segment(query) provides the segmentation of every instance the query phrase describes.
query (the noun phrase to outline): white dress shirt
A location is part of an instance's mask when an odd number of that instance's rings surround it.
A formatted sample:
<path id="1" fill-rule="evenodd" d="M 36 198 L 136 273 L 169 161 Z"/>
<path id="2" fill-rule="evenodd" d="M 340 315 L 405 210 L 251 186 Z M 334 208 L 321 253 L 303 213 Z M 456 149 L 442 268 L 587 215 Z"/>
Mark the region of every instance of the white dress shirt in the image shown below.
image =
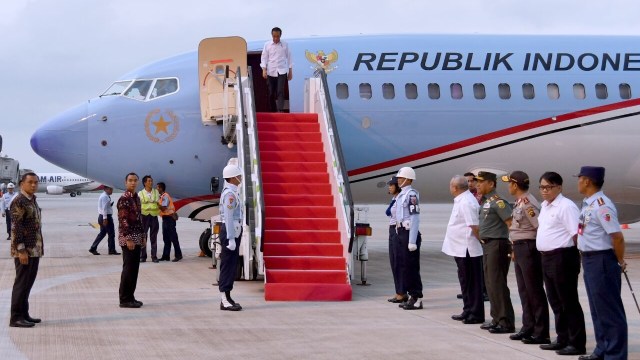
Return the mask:
<path id="1" fill-rule="evenodd" d="M 454 204 L 447 228 L 442 250 L 446 255 L 457 257 L 466 257 L 467 250 L 470 257 L 482 256 L 483 252 L 481 244 L 473 234 L 471 226 L 479 224 L 479 205 L 477 200 L 473 194 L 467 190 L 454 198 Z"/>
<path id="2" fill-rule="evenodd" d="M 573 236 L 577 234 L 579 218 L 580 213 L 574 202 L 565 197 L 561 193 L 550 203 L 546 200 L 542 203 L 538 221 L 539 225 L 537 233 L 536 246 L 539 251 L 549 251 L 560 248 L 570 247 L 574 247 Z"/>
<path id="3" fill-rule="evenodd" d="M 291 56 L 288 45 L 287 43 L 281 41 L 277 44 L 272 41 L 268 41 L 264 46 L 261 58 L 261 62 L 260 65 L 262 69 L 267 69 L 267 75 L 273 77 L 277 77 L 278 75 L 287 74 L 292 66 Z"/>

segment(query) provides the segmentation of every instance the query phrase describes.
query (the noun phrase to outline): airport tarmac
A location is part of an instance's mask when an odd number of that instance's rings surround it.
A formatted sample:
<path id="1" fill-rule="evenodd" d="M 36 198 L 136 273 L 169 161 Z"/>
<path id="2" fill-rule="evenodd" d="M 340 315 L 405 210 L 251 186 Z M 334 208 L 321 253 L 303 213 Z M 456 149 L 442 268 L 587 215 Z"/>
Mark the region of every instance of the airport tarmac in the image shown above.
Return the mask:
<path id="1" fill-rule="evenodd" d="M 359 286 L 360 275 L 358 266 L 353 284 L 353 302 L 265 302 L 262 281 L 237 281 L 232 295 L 245 309 L 238 313 L 219 311 L 219 291 L 212 284 L 215 280 L 215 270 L 210 270 L 211 259 L 198 257 L 198 237 L 207 225 L 182 218 L 178 221 L 178 231 L 184 258 L 181 262 L 142 263 L 136 295 L 145 305 L 139 309 L 121 309 L 118 305 L 118 290 L 122 257 L 107 255 L 106 238 L 98 249 L 104 255 L 94 256 L 87 251 L 98 231 L 89 225 L 96 222 L 97 194 L 86 193 L 79 197 L 39 195 L 38 200 L 43 212 L 43 231 L 46 256 L 41 260 L 38 276 L 30 298 L 31 316 L 42 318 L 43 322 L 30 329 L 8 327 L 11 290 L 15 274 L 13 259 L 9 259 L 9 243 L 6 239 L 4 219 L 0 223 L 0 325 L 0 359 L 220 359 L 243 358 L 266 359 L 364 359 L 561 359 L 566 357 L 509 339 L 507 335 L 493 335 L 475 325 L 467 325 L 451 320 L 450 315 L 461 313 L 462 303 L 455 296 L 460 292 L 455 262 L 440 251 L 451 205 L 422 204 L 422 230 L 424 242 L 421 253 L 421 271 L 425 297 L 423 310 L 405 311 L 385 300 L 394 293 L 388 258 L 387 224 L 383 206 L 371 206 L 368 216 L 375 231 L 369 241 L 368 286 Z M 627 284 L 623 281 L 622 294 L 629 325 L 629 359 L 640 359 L 640 318 Z M 640 224 L 623 231 L 627 241 L 628 272 L 635 290 L 640 289 Z M 595 342 L 587 298 L 581 276 L 579 292 L 587 326 L 587 351 L 592 352 Z M 509 276 L 509 285 L 519 328 L 521 309 L 512 265 Z M 487 317 L 490 304 L 486 302 Z"/>

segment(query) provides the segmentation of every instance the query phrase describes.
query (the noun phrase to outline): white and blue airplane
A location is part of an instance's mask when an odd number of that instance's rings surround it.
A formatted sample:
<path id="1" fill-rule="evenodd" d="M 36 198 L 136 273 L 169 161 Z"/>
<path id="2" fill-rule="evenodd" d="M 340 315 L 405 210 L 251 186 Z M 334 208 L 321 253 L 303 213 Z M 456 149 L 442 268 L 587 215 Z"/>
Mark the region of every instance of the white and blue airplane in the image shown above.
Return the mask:
<path id="1" fill-rule="evenodd" d="M 575 200 L 580 199 L 573 176 L 583 164 L 607 167 L 605 189 L 618 207 L 621 222 L 640 221 L 640 98 L 640 37 L 580 36 L 389 35 L 377 36 L 318 37 L 288 40 L 294 62 L 294 79 L 288 83 L 288 107 L 291 112 L 303 111 L 304 80 L 320 69 L 325 70 L 355 203 L 387 202 L 383 185 L 401 166 L 411 166 L 417 171 L 417 186 L 424 202 L 450 202 L 448 186 L 451 175 L 487 170 L 502 174 L 514 170 L 524 170 L 531 176 L 533 185 L 544 171 L 558 171 L 565 179 L 564 193 Z M 216 206 L 218 195 L 210 193 L 210 178 L 218 175 L 236 151 L 221 143 L 221 127 L 203 125 L 200 107 L 197 52 L 190 52 L 155 62 L 125 74 L 104 93 L 46 121 L 31 137 L 31 148 L 44 159 L 67 170 L 118 187 L 129 171 L 152 175 L 156 181 L 164 181 L 185 215 L 205 218 L 200 211 Z M 247 64 L 253 68 L 257 111 L 267 111 L 266 85 L 260 74 L 259 63 L 264 41 L 248 43 Z"/>
<path id="2" fill-rule="evenodd" d="M 51 195 L 60 195 L 64 193 L 69 193 L 71 197 L 79 196 L 84 192 L 103 190 L 103 184 L 73 173 L 38 173 L 39 180 L 37 192 L 45 192 Z"/>

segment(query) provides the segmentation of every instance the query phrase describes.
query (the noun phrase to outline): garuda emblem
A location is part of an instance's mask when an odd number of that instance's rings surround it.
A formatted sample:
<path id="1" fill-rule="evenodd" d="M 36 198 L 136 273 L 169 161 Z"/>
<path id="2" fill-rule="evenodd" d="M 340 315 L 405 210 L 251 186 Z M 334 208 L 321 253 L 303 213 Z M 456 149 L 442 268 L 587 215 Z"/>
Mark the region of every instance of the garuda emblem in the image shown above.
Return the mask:
<path id="1" fill-rule="evenodd" d="M 336 50 L 334 50 L 330 53 L 326 54 L 321 50 L 314 54 L 315 53 L 306 50 L 305 55 L 308 61 L 313 64 L 312 68 L 316 70 L 323 69 L 326 73 L 330 73 L 330 72 L 338 67 L 334 64 L 338 59 L 338 54 Z"/>

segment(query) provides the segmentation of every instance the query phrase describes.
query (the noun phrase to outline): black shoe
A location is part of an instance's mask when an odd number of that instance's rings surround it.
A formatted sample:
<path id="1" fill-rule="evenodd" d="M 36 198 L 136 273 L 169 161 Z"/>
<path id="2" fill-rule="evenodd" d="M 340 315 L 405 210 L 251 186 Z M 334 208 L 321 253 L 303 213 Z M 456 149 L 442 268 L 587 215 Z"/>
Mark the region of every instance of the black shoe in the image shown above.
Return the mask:
<path id="1" fill-rule="evenodd" d="M 180 257 L 176 257 L 172 260 L 171 261 L 173 262 L 177 262 L 181 260 L 182 260 L 182 256 Z"/>
<path id="2" fill-rule="evenodd" d="M 509 336 L 510 339 L 513 340 L 522 340 L 526 338 L 530 337 L 529 333 L 527 332 L 520 331 L 516 333 Z"/>
<path id="3" fill-rule="evenodd" d="M 170 258 L 162 257 L 158 260 L 161 261 L 170 261 Z"/>
<path id="4" fill-rule="evenodd" d="M 27 321 L 33 323 L 40 323 L 41 321 L 41 319 L 37 318 L 33 318 L 28 315 L 27 315 L 23 318 Z"/>
<path id="5" fill-rule="evenodd" d="M 410 296 L 409 300 L 406 303 L 403 307 L 404 310 L 412 310 L 423 309 L 422 301 L 421 299 L 416 297 Z"/>
<path id="6" fill-rule="evenodd" d="M 462 299 L 463 297 L 463 295 L 461 294 L 457 294 L 456 298 L 457 296 L 457 299 Z"/>
<path id="7" fill-rule="evenodd" d="M 96 251 L 98 250 L 93 249 L 89 249 L 89 252 L 94 255 L 99 255 L 101 254 Z"/>
<path id="8" fill-rule="evenodd" d="M 458 321 L 462 321 L 466 319 L 467 318 L 467 314 L 462 313 L 462 314 L 457 315 L 453 315 L 450 317 L 454 320 Z"/>
<path id="9" fill-rule="evenodd" d="M 488 330 L 490 333 L 495 334 L 502 334 L 513 333 L 515 332 L 515 328 L 512 327 L 512 328 L 505 327 L 501 325 L 497 325 L 497 326 Z"/>
<path id="10" fill-rule="evenodd" d="M 121 253 L 115 251 L 111 252 L 111 251 L 107 254 L 112 255 L 120 255 Z"/>
<path id="11" fill-rule="evenodd" d="M 152 262 L 155 263 L 159 263 L 159 262 L 158 258 L 152 258 Z"/>
<path id="12" fill-rule="evenodd" d="M 496 327 L 498 324 L 491 322 L 486 322 L 481 325 L 480 328 L 484 330 L 488 330 Z"/>
<path id="13" fill-rule="evenodd" d="M 529 336 L 524 338 L 521 340 L 524 344 L 550 344 L 550 342 L 551 342 L 549 338 L 539 337 L 533 337 Z"/>
<path id="14" fill-rule="evenodd" d="M 10 236 L 5 240 L 11 241 L 11 237 Z"/>
<path id="15" fill-rule="evenodd" d="M 146 258 L 141 258 L 140 261 L 142 263 L 146 262 Z"/>
<path id="16" fill-rule="evenodd" d="M 589 355 L 585 355 L 579 356 L 578 360 L 604 360 L 604 357 L 601 357 L 593 353 Z"/>
<path id="17" fill-rule="evenodd" d="M 143 306 L 143 302 L 142 302 L 138 300 L 133 300 L 133 302 L 140 305 L 140 307 Z"/>
<path id="18" fill-rule="evenodd" d="M 138 302 L 132 301 L 130 302 L 122 303 L 121 302 L 119 306 L 122 308 L 140 308 L 142 305 Z"/>
<path id="19" fill-rule="evenodd" d="M 559 350 L 565 348 L 567 345 L 563 343 L 559 343 L 556 341 L 555 341 L 548 344 L 544 344 L 539 346 L 542 350 Z"/>
<path id="20" fill-rule="evenodd" d="M 489 301 L 489 297 L 488 294 L 483 294 L 483 301 L 485 302 Z"/>
<path id="21" fill-rule="evenodd" d="M 242 310 L 242 307 L 238 304 L 237 303 L 230 305 L 232 306 L 225 307 L 221 301 L 220 306 L 220 310 L 233 311 L 238 311 Z"/>
<path id="22" fill-rule="evenodd" d="M 484 319 L 478 319 L 470 317 L 467 318 L 463 320 L 462 321 L 463 324 L 482 324 L 484 321 Z"/>
<path id="23" fill-rule="evenodd" d="M 586 350 L 580 350 L 571 345 L 569 345 L 555 352 L 559 355 L 581 355 L 586 353 Z"/>
<path id="24" fill-rule="evenodd" d="M 33 327 L 36 325 L 32 322 L 29 322 L 25 320 L 17 320 L 19 321 L 11 322 L 10 323 L 9 327 L 15 327 L 26 328 Z"/>

